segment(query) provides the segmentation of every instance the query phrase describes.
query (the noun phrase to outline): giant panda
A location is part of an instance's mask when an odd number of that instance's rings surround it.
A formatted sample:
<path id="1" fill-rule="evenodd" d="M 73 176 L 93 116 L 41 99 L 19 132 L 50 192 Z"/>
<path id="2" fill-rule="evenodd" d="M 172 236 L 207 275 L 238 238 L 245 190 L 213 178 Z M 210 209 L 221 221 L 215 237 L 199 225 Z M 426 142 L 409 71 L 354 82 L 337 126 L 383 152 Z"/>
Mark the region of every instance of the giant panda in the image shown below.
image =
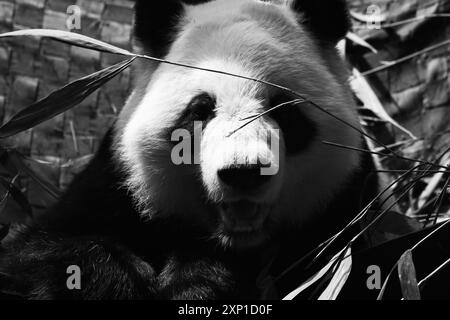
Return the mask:
<path id="1" fill-rule="evenodd" d="M 263 297 L 260 274 L 276 275 L 348 223 L 375 193 L 377 181 L 372 179 L 373 161 L 367 154 L 341 149 L 322 142 L 327 141 L 356 148 L 365 148 L 364 139 L 356 129 L 360 126 L 345 66 L 335 46 L 350 28 L 345 0 L 183 0 L 141 1 L 136 2 L 135 34 L 143 54 L 196 67 L 192 68 L 140 59 L 136 63 L 134 89 L 115 124 L 108 132 L 96 155 L 86 169 L 76 177 L 59 202 L 46 213 L 28 224 L 15 226 L 2 244 L 0 256 L 0 291 L 13 293 L 28 299 L 258 299 Z M 70 290 L 67 285 L 69 266 L 77 266 L 81 272 L 81 287 Z M 313 103 L 292 103 L 268 112 L 272 108 L 296 99 L 288 91 L 269 85 L 267 81 L 300 93 Z M 183 140 L 176 133 L 189 133 L 193 147 L 177 151 L 179 156 L 198 160 L 181 162 L 173 157 Z M 262 168 L 276 168 L 272 174 L 262 174 Z M 254 115 L 267 112 L 258 119 Z"/>

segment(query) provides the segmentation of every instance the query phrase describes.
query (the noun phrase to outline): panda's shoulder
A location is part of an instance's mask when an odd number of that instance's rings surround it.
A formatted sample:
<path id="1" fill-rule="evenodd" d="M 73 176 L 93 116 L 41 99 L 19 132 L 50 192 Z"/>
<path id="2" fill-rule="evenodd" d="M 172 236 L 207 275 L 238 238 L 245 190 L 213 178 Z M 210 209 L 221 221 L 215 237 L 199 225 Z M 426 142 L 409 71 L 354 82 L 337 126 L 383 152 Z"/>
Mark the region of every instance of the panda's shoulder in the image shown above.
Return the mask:
<path id="1" fill-rule="evenodd" d="M 111 229 L 124 227 L 128 224 L 135 224 L 139 222 L 139 215 L 134 207 L 132 198 L 123 186 L 126 174 L 120 170 L 113 149 L 114 129 L 110 129 L 104 138 L 98 150 L 90 161 L 86 168 L 76 175 L 55 205 L 51 207 L 48 211 L 37 218 L 40 224 L 58 229 L 82 231 L 87 228 L 101 230 L 107 228 Z"/>

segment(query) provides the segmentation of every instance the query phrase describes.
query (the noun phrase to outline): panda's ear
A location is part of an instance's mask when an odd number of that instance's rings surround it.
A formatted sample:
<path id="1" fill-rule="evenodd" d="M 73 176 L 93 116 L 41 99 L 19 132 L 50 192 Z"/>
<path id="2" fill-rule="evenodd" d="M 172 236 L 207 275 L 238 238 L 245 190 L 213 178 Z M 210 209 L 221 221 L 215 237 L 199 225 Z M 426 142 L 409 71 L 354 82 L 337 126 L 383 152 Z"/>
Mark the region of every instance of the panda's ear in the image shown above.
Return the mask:
<path id="1" fill-rule="evenodd" d="M 153 55 L 162 57 L 166 53 L 175 35 L 176 30 L 175 29 L 183 15 L 183 4 L 188 4 L 193 5 L 206 2 L 209 0 L 136 0 L 135 9 L 135 37 L 147 48 L 151 49 Z"/>
<path id="2" fill-rule="evenodd" d="M 171 41 L 171 37 L 173 36 L 174 29 L 178 22 L 177 19 L 182 13 L 183 8 L 181 1 L 175 0 L 137 0 L 135 7 L 135 37 L 147 48 L 151 49 L 153 55 L 160 56 L 164 55 Z"/>
<path id="3" fill-rule="evenodd" d="M 305 25 L 321 39 L 336 43 L 344 37 L 350 29 L 351 23 L 346 0 L 292 0 L 292 7 L 302 18 L 301 23 Z"/>

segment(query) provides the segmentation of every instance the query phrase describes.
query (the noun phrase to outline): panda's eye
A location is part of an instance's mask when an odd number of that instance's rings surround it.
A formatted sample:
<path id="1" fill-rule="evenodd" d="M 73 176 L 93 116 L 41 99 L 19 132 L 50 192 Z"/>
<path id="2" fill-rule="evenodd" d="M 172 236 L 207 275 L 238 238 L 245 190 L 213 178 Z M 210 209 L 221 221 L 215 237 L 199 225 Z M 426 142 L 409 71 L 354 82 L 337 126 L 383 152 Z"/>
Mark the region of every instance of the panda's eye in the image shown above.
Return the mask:
<path id="1" fill-rule="evenodd" d="M 279 125 L 284 137 L 286 148 L 288 154 L 296 154 L 307 148 L 312 141 L 317 132 L 316 126 L 314 122 L 305 116 L 305 115 L 301 110 L 301 106 L 287 104 L 271 112 L 270 115 Z M 271 108 L 293 100 L 293 98 L 282 94 L 273 97 L 269 103 Z"/>
<path id="2" fill-rule="evenodd" d="M 192 99 L 188 106 L 188 109 L 191 114 L 191 117 L 195 120 L 202 121 L 206 121 L 213 117 L 216 102 L 215 99 L 206 93 L 202 93 Z"/>

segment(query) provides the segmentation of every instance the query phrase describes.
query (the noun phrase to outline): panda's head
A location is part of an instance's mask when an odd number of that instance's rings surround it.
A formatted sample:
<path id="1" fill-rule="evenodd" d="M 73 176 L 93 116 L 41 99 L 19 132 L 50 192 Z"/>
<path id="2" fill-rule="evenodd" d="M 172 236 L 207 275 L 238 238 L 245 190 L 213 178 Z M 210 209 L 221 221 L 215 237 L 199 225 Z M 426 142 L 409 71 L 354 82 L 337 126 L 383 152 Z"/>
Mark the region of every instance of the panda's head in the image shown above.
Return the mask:
<path id="1" fill-rule="evenodd" d="M 135 89 L 122 112 L 116 128 L 117 153 L 128 177 L 127 186 L 133 194 L 142 213 L 147 216 L 177 215 L 184 223 L 202 228 L 215 240 L 226 246 L 241 248 L 258 246 L 273 236 L 285 225 L 301 226 L 319 217 L 321 210 L 348 179 L 359 163 L 357 154 L 323 144 L 324 140 L 357 147 L 362 143 L 357 132 L 307 103 L 285 106 L 241 127 L 256 115 L 295 98 L 284 91 L 257 82 L 197 69 L 141 61 L 137 69 Z M 337 43 L 346 33 L 349 24 L 344 0 L 274 0 L 146 1 L 137 3 L 136 34 L 146 54 L 205 69 L 212 69 L 260 79 L 287 87 L 305 96 L 328 111 L 358 127 L 352 97 L 347 87 L 345 68 L 335 48 Z"/>

